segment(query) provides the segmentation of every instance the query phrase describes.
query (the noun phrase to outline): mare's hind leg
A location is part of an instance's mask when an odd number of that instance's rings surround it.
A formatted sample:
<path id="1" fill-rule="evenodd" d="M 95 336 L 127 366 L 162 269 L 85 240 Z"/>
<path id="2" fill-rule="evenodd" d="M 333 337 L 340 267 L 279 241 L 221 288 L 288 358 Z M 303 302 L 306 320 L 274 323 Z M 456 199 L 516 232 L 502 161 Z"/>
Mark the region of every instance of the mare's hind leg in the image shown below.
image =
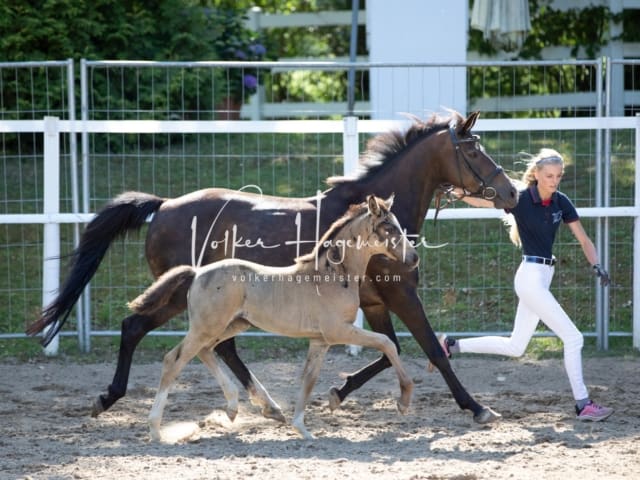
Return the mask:
<path id="1" fill-rule="evenodd" d="M 203 347 L 203 342 L 196 339 L 188 333 L 186 337 L 164 357 L 161 378 L 158 390 L 148 418 L 151 438 L 155 441 L 161 441 L 162 439 L 160 428 L 164 410 L 167 400 L 169 391 L 179 374 L 188 363 L 200 352 Z"/>
<path id="2" fill-rule="evenodd" d="M 210 348 L 203 348 L 198 354 L 199 358 L 217 380 L 227 401 L 226 414 L 230 421 L 234 421 L 238 411 L 239 395 L 238 389 L 231 379 L 228 376 L 221 368 L 212 349 Z"/>
<path id="3" fill-rule="evenodd" d="M 165 306 L 159 309 L 152 315 L 146 315 L 134 314 L 122 320 L 120 347 L 116 371 L 111 385 L 109 385 L 107 395 L 100 395 L 93 404 L 92 416 L 95 417 L 112 406 L 116 401 L 124 396 L 126 392 L 133 354 L 140 340 L 150 331 L 164 324 L 171 318 L 187 308 L 187 292 L 190 285 L 185 285 L 175 291 Z"/>
<path id="4" fill-rule="evenodd" d="M 296 403 L 292 421 L 292 425 L 300 434 L 304 439 L 313 439 L 314 437 L 306 428 L 304 424 L 304 411 L 306 403 L 318 377 L 324 357 L 329 347 L 324 341 L 316 339 L 317 340 L 310 340 L 309 348 L 306 361 L 303 369 L 299 394 Z"/>
<path id="5" fill-rule="evenodd" d="M 170 305 L 153 316 L 134 314 L 127 317 L 122 321 L 120 344 L 117 367 L 112 382 L 107 389 L 107 393 L 99 395 L 93 403 L 91 416 L 96 417 L 103 412 L 109 409 L 112 405 L 126 394 L 133 354 L 138 344 L 147 333 L 165 323 L 172 317 L 186 308 L 186 295 L 183 304 Z"/>

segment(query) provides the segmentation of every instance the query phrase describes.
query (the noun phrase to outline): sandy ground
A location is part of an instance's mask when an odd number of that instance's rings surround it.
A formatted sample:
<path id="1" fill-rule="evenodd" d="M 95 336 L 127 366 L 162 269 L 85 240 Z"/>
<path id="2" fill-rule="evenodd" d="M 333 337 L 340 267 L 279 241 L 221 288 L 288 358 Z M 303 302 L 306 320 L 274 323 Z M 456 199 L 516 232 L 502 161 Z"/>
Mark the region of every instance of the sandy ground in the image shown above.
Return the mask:
<path id="1" fill-rule="evenodd" d="M 300 440 L 290 426 L 262 418 L 243 393 L 238 417 L 232 425 L 223 415 L 224 399 L 218 386 L 201 363 L 189 364 L 169 398 L 164 425 L 180 422 L 199 422 L 200 433 L 191 441 L 174 444 L 153 443 L 149 439 L 147 422 L 162 364 L 134 364 L 128 395 L 107 412 L 94 419 L 89 414 L 91 403 L 110 381 L 115 363 L 82 365 L 56 362 L 0 365 L 0 477 L 42 479 L 298 479 L 375 478 L 404 479 L 562 479 L 599 480 L 640 478 L 640 380 L 638 359 L 592 358 L 585 360 L 585 376 L 593 397 L 617 410 L 607 422 L 585 424 L 575 421 L 569 389 L 561 360 L 506 360 L 484 357 L 454 359 L 454 367 L 463 383 L 478 400 L 504 415 L 500 422 L 487 427 L 475 424 L 470 413 L 457 408 L 439 373 L 427 374 L 424 359 L 405 358 L 405 363 L 416 382 L 411 410 L 403 417 L 394 408 L 399 386 L 393 372 L 388 370 L 348 398 L 340 410 L 330 413 L 326 392 L 332 385 L 340 385 L 340 373 L 358 368 L 374 356 L 349 357 L 337 349 L 330 352 L 306 411 L 306 426 L 317 438 L 313 441 Z M 290 362 L 268 361 L 249 365 L 291 419 L 302 359 Z"/>

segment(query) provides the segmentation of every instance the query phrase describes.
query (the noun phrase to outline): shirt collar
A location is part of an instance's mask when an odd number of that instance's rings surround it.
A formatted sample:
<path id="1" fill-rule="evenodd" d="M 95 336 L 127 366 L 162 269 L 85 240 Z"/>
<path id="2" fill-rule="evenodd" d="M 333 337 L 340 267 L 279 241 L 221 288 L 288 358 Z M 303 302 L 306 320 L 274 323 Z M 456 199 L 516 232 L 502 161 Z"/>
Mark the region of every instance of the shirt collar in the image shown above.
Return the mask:
<path id="1" fill-rule="evenodd" d="M 534 204 L 541 204 L 542 200 L 538 192 L 537 187 L 536 185 L 533 185 L 528 188 L 528 190 L 532 198 Z M 557 192 L 553 192 L 551 198 L 551 202 L 555 202 L 557 196 Z"/>

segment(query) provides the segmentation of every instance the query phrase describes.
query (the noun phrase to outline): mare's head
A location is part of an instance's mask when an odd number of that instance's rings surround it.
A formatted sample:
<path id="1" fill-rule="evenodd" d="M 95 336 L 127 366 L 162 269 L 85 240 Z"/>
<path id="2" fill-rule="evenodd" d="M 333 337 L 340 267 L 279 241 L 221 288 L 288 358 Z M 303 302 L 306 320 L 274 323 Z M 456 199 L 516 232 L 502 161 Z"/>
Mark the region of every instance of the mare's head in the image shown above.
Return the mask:
<path id="1" fill-rule="evenodd" d="M 401 262 L 412 269 L 418 266 L 419 256 L 414 246 L 407 238 L 395 215 L 390 211 L 393 203 L 393 195 L 385 200 L 369 194 L 365 202 L 350 207 L 346 214 L 336 221 L 319 241 L 314 251 L 298 260 L 308 260 L 325 257 L 332 263 L 342 263 L 349 250 L 366 250 L 369 256 L 380 254 Z"/>
<path id="2" fill-rule="evenodd" d="M 462 188 L 467 196 L 477 197 L 492 201 L 496 208 L 511 208 L 515 206 L 518 198 L 517 191 L 511 180 L 486 152 L 479 141 L 479 137 L 470 133 L 480 114 L 479 112 L 473 112 L 466 119 L 457 112 L 453 112 L 447 130 L 439 133 L 442 138 L 446 138 L 445 148 L 448 159 L 442 173 L 445 182 L 444 187 L 451 186 Z"/>

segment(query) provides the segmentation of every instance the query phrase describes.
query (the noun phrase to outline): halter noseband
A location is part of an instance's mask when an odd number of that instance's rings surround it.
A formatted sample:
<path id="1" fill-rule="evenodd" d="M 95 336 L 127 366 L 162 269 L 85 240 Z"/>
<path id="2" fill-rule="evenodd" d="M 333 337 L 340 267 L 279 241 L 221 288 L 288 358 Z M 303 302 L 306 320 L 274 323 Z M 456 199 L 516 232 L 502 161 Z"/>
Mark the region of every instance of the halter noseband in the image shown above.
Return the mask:
<path id="1" fill-rule="evenodd" d="M 478 143 L 479 137 L 475 135 L 461 140 L 457 136 L 455 130 L 456 125 L 453 122 L 449 127 L 449 132 L 452 143 L 455 149 L 458 170 L 460 181 L 460 185 L 466 196 L 479 197 L 489 200 L 493 200 L 497 196 L 497 192 L 495 188 L 489 185 L 494 180 L 496 176 L 503 172 L 502 167 L 498 166 L 486 180 L 477 172 L 469 161 L 464 152 L 460 147 L 461 144 L 470 143 Z M 479 189 L 475 192 L 470 192 L 464 185 L 462 178 L 461 164 L 460 157 L 466 167 L 473 175 L 480 185 Z"/>

